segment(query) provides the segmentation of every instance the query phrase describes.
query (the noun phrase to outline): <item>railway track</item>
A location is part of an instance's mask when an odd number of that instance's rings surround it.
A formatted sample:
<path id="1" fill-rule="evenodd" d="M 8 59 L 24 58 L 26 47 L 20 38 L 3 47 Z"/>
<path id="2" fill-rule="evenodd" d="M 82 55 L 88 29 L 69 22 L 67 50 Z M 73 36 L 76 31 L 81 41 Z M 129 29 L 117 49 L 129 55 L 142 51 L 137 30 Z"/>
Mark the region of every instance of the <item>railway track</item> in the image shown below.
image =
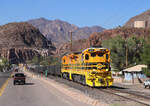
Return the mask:
<path id="1" fill-rule="evenodd" d="M 144 95 L 140 95 L 140 94 L 138 94 L 139 92 L 137 92 L 136 93 L 132 91 L 127 91 L 126 89 L 121 88 L 119 89 L 119 87 L 116 88 L 91 88 L 89 86 L 84 86 L 85 85 L 79 84 L 79 83 L 76 83 L 72 81 L 68 81 L 69 80 L 61 79 L 61 78 L 57 77 L 57 80 L 56 81 L 63 83 L 69 86 L 79 90 L 82 91 L 83 93 L 86 93 L 88 95 L 95 98 L 95 99 L 106 99 L 107 98 L 107 95 L 105 95 L 107 92 L 108 96 L 110 96 L 110 98 L 112 97 L 112 99 L 114 99 L 114 100 L 112 100 L 113 101 L 117 100 L 117 101 L 132 101 L 137 103 L 140 104 L 140 106 L 150 106 L 150 97 L 144 96 Z M 103 98 L 102 95 L 105 95 L 106 97 Z M 50 77 L 50 78 L 56 79 L 54 77 Z M 109 99 L 105 101 L 108 102 L 109 101 Z M 102 94 L 103 92 L 104 94 Z M 102 94 L 102 95 L 101 95 Z M 117 97 L 118 97 L 118 98 Z M 117 98 L 117 99 L 116 98 Z M 111 101 L 111 100 L 110 100 Z"/>
<path id="2" fill-rule="evenodd" d="M 137 94 L 141 92 L 133 93 L 133 91 L 118 89 L 106 88 L 108 89 L 101 89 L 100 91 L 110 94 L 111 94 L 124 98 L 129 100 L 132 101 L 139 103 L 143 105 L 150 106 L 150 97 L 148 97 L 143 95 Z M 97 90 L 99 90 L 98 88 Z"/>
<path id="3" fill-rule="evenodd" d="M 113 90 L 124 93 L 128 93 L 135 96 L 139 96 L 138 97 L 150 100 L 150 95 L 147 95 L 143 92 L 133 91 L 126 89 L 125 90 L 116 88 L 114 89 L 115 88 L 110 88 L 108 89 L 113 89 Z"/>
<path id="4" fill-rule="evenodd" d="M 139 93 L 141 92 L 135 92 L 119 87 L 115 86 L 114 88 L 114 86 L 111 88 L 91 88 L 88 86 L 84 86 L 84 85 L 63 79 L 62 78 L 50 75 L 49 74 L 49 78 L 54 80 L 62 84 L 64 84 L 71 87 L 79 90 L 89 96 L 98 100 L 103 101 L 104 101 L 109 104 L 114 103 L 116 103 L 116 101 L 121 103 L 125 103 L 123 102 L 126 101 L 129 103 L 132 101 L 133 102 L 140 104 L 139 106 L 150 106 L 150 97 L 140 94 Z M 38 74 L 37 72 L 36 74 Z"/>

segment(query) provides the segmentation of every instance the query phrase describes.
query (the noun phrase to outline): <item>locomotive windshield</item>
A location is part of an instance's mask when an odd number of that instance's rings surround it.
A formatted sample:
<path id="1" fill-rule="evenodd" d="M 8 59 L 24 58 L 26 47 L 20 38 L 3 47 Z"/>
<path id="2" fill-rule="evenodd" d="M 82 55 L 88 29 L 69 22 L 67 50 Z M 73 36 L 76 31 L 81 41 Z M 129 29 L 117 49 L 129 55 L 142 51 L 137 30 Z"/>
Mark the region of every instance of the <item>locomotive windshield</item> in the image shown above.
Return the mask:
<path id="1" fill-rule="evenodd" d="M 95 53 L 91 53 L 91 57 L 95 57 L 96 55 L 100 57 L 103 57 L 105 53 L 101 52 L 93 52 Z"/>
<path id="2" fill-rule="evenodd" d="M 105 54 L 100 52 L 98 53 L 97 53 L 99 57 L 101 57 Z"/>

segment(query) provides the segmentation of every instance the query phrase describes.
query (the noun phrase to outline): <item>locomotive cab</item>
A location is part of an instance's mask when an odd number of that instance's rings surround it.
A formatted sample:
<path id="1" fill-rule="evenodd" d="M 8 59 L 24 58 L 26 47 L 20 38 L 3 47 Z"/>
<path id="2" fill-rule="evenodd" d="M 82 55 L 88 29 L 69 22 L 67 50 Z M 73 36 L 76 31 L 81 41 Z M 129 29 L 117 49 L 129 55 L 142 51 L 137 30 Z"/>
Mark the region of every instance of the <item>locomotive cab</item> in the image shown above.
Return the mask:
<path id="1" fill-rule="evenodd" d="M 91 67 L 89 68 L 91 69 L 87 70 L 89 74 L 87 74 L 87 81 L 88 85 L 93 86 L 111 86 L 113 81 L 111 73 L 110 60 L 110 53 L 109 49 L 103 48 L 89 48 L 84 51 L 84 61 L 87 67 Z"/>

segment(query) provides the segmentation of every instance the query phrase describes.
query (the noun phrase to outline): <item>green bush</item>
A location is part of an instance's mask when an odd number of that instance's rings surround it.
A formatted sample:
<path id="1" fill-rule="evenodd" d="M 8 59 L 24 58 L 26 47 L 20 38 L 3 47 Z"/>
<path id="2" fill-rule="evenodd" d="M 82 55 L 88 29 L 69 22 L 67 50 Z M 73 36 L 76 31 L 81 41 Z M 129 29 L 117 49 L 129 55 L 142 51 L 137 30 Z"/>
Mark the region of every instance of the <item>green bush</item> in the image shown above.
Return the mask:
<path id="1" fill-rule="evenodd" d="M 45 66 L 52 65 L 60 64 L 60 59 L 57 57 L 50 56 L 46 57 L 42 57 L 42 56 L 39 57 L 35 56 L 34 58 L 33 56 L 33 59 L 29 61 L 27 61 L 28 64 L 41 65 Z"/>
<path id="2" fill-rule="evenodd" d="M 1 63 L 0 61 L 0 71 L 2 71 L 4 69 L 8 69 L 12 66 L 11 65 L 8 60 L 7 58 L 0 58 L 2 61 Z"/>
<path id="3" fill-rule="evenodd" d="M 144 68 L 142 69 L 144 73 L 147 77 L 150 77 L 150 70 L 148 68 Z"/>

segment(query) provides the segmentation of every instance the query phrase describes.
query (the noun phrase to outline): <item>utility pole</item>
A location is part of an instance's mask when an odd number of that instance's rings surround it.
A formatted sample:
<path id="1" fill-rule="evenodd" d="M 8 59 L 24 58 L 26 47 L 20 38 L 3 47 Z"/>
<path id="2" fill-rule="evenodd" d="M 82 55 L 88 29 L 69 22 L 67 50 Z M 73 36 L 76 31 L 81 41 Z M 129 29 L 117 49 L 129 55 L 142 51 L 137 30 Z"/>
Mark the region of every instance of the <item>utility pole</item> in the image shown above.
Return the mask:
<path id="1" fill-rule="evenodd" d="M 128 52 L 127 41 L 125 37 L 125 50 L 126 62 L 126 69 L 128 65 Z"/>
<path id="2" fill-rule="evenodd" d="M 127 43 L 126 46 L 126 68 L 128 65 L 128 52 Z"/>
<path id="3" fill-rule="evenodd" d="M 71 33 L 70 37 L 71 41 L 70 47 L 70 51 L 72 51 L 72 32 L 73 34 L 72 30 L 70 33 Z"/>

